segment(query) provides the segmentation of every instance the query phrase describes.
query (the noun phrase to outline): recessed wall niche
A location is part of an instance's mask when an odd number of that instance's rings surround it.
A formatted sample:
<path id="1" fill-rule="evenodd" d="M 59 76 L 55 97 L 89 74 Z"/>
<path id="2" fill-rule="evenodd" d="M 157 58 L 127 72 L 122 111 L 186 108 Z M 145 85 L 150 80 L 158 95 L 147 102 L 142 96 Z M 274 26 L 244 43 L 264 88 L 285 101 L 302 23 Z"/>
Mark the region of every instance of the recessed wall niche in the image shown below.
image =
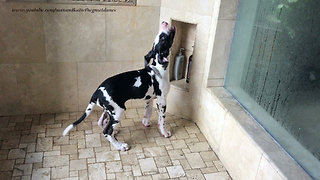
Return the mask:
<path id="1" fill-rule="evenodd" d="M 186 82 L 188 67 L 189 59 L 192 54 L 193 54 L 195 41 L 196 29 L 197 25 L 189 23 L 176 20 L 172 20 L 171 24 L 176 27 L 176 33 L 170 56 L 171 63 L 170 64 L 170 81 L 171 79 L 173 85 L 184 87 L 186 87 Z M 175 70 L 176 56 L 178 55 L 181 48 L 185 49 L 182 52 L 184 56 L 184 62 L 181 67 L 180 71 L 182 71 L 182 79 L 176 81 L 174 77 Z M 191 63 L 191 67 L 192 69 L 192 65 Z"/>

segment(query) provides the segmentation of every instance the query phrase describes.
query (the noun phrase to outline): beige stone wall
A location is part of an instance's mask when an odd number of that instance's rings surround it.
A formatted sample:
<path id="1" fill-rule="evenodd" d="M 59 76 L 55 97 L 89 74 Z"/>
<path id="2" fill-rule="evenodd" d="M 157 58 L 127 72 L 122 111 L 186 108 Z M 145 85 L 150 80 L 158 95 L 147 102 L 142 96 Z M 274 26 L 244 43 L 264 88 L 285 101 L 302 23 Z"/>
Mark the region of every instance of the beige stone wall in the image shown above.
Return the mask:
<path id="1" fill-rule="evenodd" d="M 93 92 L 103 80 L 112 75 L 127 70 L 141 68 L 145 65 L 143 57 L 151 47 L 159 26 L 160 1 L 147 1 L 139 0 L 136 7 L 129 6 L 77 5 L 43 3 L 12 3 L 0 2 L 0 115 L 44 113 L 79 111 L 85 108 Z M 56 13 L 41 12 L 33 13 L 15 13 L 11 12 L 13 8 L 87 8 L 100 8 L 105 7 L 116 10 L 116 12 L 98 13 L 78 13 L 74 12 Z"/>
<path id="2" fill-rule="evenodd" d="M 238 0 L 222 0 L 221 3 L 218 16 L 215 36 L 214 37 L 214 41 L 212 55 L 212 61 L 210 67 L 208 78 L 208 86 L 213 87 L 219 87 L 223 86 L 224 81 L 224 77 L 226 73 L 227 63 L 229 57 L 229 53 L 231 44 L 236 17 L 236 15 L 238 4 Z"/>

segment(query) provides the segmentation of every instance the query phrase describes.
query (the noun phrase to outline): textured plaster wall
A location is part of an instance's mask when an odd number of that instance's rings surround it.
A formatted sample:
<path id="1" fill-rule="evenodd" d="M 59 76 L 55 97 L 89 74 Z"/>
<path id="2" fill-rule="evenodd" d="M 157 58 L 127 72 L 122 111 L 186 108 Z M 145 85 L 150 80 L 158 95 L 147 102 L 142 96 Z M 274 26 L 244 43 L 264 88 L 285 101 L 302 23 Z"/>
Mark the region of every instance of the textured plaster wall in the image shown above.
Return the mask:
<path id="1" fill-rule="evenodd" d="M 137 7 L 127 6 L 105 6 L 117 12 L 83 13 L 70 12 L 52 13 L 39 12 L 33 13 L 13 13 L 12 8 L 87 8 L 101 8 L 105 5 L 89 5 L 38 3 L 14 3 L 0 2 L 0 115 L 64 112 L 81 110 L 85 108 L 93 92 L 102 81 L 111 75 L 124 71 L 144 67 L 143 57 L 151 47 L 159 26 L 160 1 L 149 1 L 139 0 Z"/>

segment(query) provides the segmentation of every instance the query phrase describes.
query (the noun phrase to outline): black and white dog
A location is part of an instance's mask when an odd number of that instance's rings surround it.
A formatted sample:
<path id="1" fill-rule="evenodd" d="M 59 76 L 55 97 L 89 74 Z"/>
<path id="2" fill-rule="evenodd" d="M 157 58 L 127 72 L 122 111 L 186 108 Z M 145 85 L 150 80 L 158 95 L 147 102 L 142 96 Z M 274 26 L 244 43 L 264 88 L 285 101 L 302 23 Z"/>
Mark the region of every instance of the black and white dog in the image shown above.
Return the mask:
<path id="1" fill-rule="evenodd" d="M 170 137 L 171 133 L 165 129 L 166 97 L 170 87 L 169 80 L 169 73 L 167 69 L 169 63 L 166 57 L 169 55 L 169 49 L 171 48 L 175 34 L 175 28 L 169 26 L 167 22 L 162 22 L 159 33 L 156 37 L 151 51 L 145 56 L 146 65 L 144 69 L 126 72 L 116 75 L 105 80 L 97 89 L 93 94 L 84 114 L 76 121 L 68 126 L 62 134 L 65 135 L 75 126 L 84 120 L 91 112 L 94 106 L 97 105 L 104 109 L 103 113 L 98 121 L 98 125 L 102 127 L 104 135 L 116 149 L 124 151 L 128 150 L 129 148 L 128 144 L 119 142 L 117 140 L 114 136 L 116 133 L 116 127 L 123 117 L 126 109 L 125 102 L 130 99 L 142 99 L 146 100 L 146 109 L 142 123 L 145 126 L 151 126 L 149 121 L 151 116 L 153 100 L 157 98 L 157 106 L 159 114 L 158 124 L 161 134 L 165 137 Z M 152 63 L 149 65 L 150 59 L 154 59 Z"/>

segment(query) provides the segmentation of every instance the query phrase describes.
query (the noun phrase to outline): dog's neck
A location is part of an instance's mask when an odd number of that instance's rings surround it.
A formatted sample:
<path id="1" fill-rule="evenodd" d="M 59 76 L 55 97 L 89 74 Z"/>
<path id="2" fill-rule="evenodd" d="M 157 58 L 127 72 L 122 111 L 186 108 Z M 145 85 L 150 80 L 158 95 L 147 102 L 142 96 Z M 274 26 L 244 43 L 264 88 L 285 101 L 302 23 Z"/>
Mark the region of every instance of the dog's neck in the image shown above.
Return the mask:
<path id="1" fill-rule="evenodd" d="M 167 69 L 167 67 L 163 67 L 163 66 L 157 63 L 156 65 L 150 65 L 146 66 L 148 67 L 153 71 L 156 76 L 162 79 L 164 78 L 168 78 L 168 74 L 169 76 Z"/>

